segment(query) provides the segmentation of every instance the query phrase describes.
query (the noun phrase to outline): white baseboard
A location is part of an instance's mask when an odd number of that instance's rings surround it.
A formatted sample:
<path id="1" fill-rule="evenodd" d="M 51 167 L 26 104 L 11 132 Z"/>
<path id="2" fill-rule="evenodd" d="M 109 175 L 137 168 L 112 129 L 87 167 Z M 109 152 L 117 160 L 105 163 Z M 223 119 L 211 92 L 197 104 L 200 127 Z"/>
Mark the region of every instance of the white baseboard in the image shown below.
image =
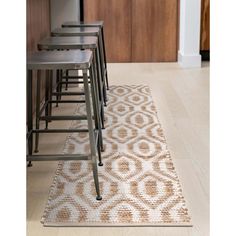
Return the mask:
<path id="1" fill-rule="evenodd" d="M 201 67 L 201 56 L 200 54 L 192 55 L 183 55 L 179 50 L 178 55 L 178 62 L 181 67 L 186 68 L 192 68 Z"/>

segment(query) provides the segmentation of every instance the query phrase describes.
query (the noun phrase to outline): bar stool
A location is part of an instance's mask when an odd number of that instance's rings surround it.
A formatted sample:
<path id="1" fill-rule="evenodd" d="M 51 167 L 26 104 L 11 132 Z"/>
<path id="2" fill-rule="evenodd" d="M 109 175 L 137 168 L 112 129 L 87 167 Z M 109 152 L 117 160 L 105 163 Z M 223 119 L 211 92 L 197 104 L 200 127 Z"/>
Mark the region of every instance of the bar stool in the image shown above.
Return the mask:
<path id="1" fill-rule="evenodd" d="M 81 21 L 69 21 L 62 24 L 62 27 L 81 27 L 99 27 L 101 31 L 101 39 L 103 48 L 104 62 L 105 69 L 106 81 L 107 88 L 109 91 L 108 76 L 107 66 L 106 53 L 105 46 L 104 29 L 104 22 L 102 21 L 85 22 Z"/>
<path id="2" fill-rule="evenodd" d="M 94 36 L 98 38 L 98 48 L 100 57 L 101 65 L 102 65 L 101 68 L 102 80 L 105 85 L 106 81 L 106 75 L 107 71 L 105 69 L 105 65 L 103 48 L 102 41 L 101 32 L 99 27 L 78 27 L 74 28 L 58 28 L 54 30 L 51 32 L 51 36 L 55 36 L 59 37 L 59 36 L 63 37 L 82 36 Z M 106 89 L 104 89 L 104 98 L 106 102 L 107 100 Z"/>
<path id="3" fill-rule="evenodd" d="M 41 50 L 61 50 L 84 49 L 88 49 L 92 50 L 95 64 L 95 78 L 97 81 L 98 86 L 99 90 L 99 114 L 101 117 L 101 125 L 104 130 L 104 108 L 103 106 L 104 102 L 103 93 L 104 85 L 101 80 L 101 70 L 100 66 L 99 53 L 97 43 L 98 40 L 97 37 L 86 37 L 80 36 L 82 37 L 49 37 L 45 39 L 38 43 L 38 49 Z M 60 95 L 66 94 L 57 89 L 57 92 L 52 92 L 51 95 L 56 95 L 57 99 L 57 101 L 53 101 L 57 103 L 59 102 L 61 103 L 64 101 L 58 101 Z M 35 145 L 35 152 L 38 152 L 39 133 L 36 134 Z M 36 129 L 40 128 L 39 127 L 39 116 L 36 122 Z M 39 98 L 40 96 L 40 92 L 38 89 L 36 97 Z M 74 81 L 72 82 L 67 82 L 70 83 L 81 83 L 79 82 Z M 40 105 L 38 99 L 37 100 L 37 106 L 39 106 Z M 59 82 L 59 86 L 62 83 L 64 82 Z M 40 88 L 40 84 L 36 87 Z M 66 93 L 67 96 L 71 93 Z M 74 78 L 80 78 L 76 76 L 75 76 Z M 50 89 L 53 87 L 49 85 Z M 39 83 L 41 82 L 38 79 Z M 68 101 L 67 101 L 68 104 L 70 102 Z M 100 150 L 103 151 L 103 149 Z M 57 87 L 58 89 L 58 84 Z"/>
<path id="4" fill-rule="evenodd" d="M 95 73 L 93 53 L 89 50 L 72 50 L 68 51 L 42 51 L 34 53 L 27 58 L 27 142 L 28 150 L 27 157 L 27 161 L 44 161 L 67 160 L 92 160 L 93 174 L 97 196 L 96 199 L 101 200 L 102 198 L 100 194 L 97 166 L 97 153 L 100 150 L 95 147 L 102 144 L 98 142 L 102 137 L 100 122 L 98 103 L 98 89 L 97 82 L 95 79 Z M 82 69 L 86 110 L 86 115 L 70 115 L 54 116 L 47 113 L 43 116 L 39 117 L 43 120 L 87 120 L 88 125 L 88 129 L 34 129 L 33 124 L 32 95 L 32 71 L 37 70 L 39 75 L 41 70 L 47 70 L 47 76 L 50 70 L 62 70 L 60 69 L 68 70 L 72 69 L 81 70 Z M 33 154 L 33 134 L 38 133 L 66 133 L 69 132 L 88 132 L 89 136 L 90 150 L 90 154 L 49 154 L 39 155 Z M 88 79 L 88 73 L 89 71 L 91 88 L 89 88 Z M 37 107 L 35 112 L 39 112 L 39 108 Z M 91 106 L 90 95 L 92 98 L 92 104 Z M 100 157 L 98 162 L 102 164 Z M 48 75 L 47 79 L 47 81 L 50 77 Z M 46 103 L 46 111 L 48 107 Z M 49 104 L 52 101 L 48 101 Z M 92 110 L 92 105 L 93 107 L 93 113 Z M 94 123 L 93 120 L 93 115 L 94 117 Z"/>

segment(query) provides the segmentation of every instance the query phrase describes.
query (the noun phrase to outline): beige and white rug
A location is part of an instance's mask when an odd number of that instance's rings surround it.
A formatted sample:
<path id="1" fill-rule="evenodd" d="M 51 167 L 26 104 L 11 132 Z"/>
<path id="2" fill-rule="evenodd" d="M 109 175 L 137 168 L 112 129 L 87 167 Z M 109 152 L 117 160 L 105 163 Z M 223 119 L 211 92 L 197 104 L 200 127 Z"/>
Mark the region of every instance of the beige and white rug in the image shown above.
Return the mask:
<path id="1" fill-rule="evenodd" d="M 102 201 L 97 201 L 92 172 L 91 164 L 87 161 L 66 161 L 59 164 L 49 195 L 49 199 L 42 220 L 44 226 L 161 226 L 176 225 L 190 226 L 190 219 L 181 190 L 180 184 L 169 153 L 160 123 L 158 119 L 148 86 L 129 86 L 112 86 L 108 92 L 109 102 L 105 109 L 106 121 L 106 128 L 103 132 L 105 151 L 102 155 L 104 166 L 98 168 Z M 65 144 L 64 153 L 79 153 L 88 151 L 88 136 L 84 133 L 79 134 L 71 134 Z M 86 123 L 75 121 L 71 126 L 79 128 L 85 127 Z M 75 112 L 80 114 L 84 113 L 84 105 L 79 105 Z"/>

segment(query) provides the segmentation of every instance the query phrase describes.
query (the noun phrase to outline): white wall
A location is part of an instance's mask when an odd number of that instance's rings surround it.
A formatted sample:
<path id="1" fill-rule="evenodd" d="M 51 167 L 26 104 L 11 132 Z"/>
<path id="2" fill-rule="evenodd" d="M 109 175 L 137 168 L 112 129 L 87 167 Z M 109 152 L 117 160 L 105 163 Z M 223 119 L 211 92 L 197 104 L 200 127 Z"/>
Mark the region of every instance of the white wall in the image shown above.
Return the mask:
<path id="1" fill-rule="evenodd" d="M 201 0 L 180 0 L 180 23 L 179 44 L 178 61 L 181 66 L 185 68 L 197 67 L 201 67 L 200 44 L 200 31 L 201 9 Z"/>
<path id="2" fill-rule="evenodd" d="M 51 30 L 62 26 L 60 25 L 66 21 L 78 21 L 80 18 L 79 4 L 79 0 L 51 0 Z"/>

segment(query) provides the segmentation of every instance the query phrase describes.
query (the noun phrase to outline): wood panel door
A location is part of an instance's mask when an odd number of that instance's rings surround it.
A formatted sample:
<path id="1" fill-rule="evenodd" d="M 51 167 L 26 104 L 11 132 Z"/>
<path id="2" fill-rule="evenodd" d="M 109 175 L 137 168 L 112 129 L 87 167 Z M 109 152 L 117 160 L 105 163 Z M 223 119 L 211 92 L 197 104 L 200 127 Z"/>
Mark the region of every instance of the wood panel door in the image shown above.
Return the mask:
<path id="1" fill-rule="evenodd" d="M 178 19 L 177 15 L 178 11 L 178 0 L 132 0 L 132 62 L 171 62 L 177 60 L 177 31 Z"/>
<path id="2" fill-rule="evenodd" d="M 200 50 L 205 51 L 211 50 L 210 49 L 210 0 L 202 0 L 201 3 L 201 31 Z"/>
<path id="3" fill-rule="evenodd" d="M 37 45 L 39 41 L 46 37 L 50 35 L 50 0 L 27 0 L 27 6 L 26 4 L 27 10 L 27 43 L 26 41 L 27 47 L 27 55 L 30 53 L 37 51 Z M 36 71 L 34 71 L 33 76 L 33 105 L 35 104 L 36 94 L 35 77 L 36 79 Z M 42 79 L 41 88 L 41 98 L 45 97 L 44 96 L 45 81 L 46 80 Z M 45 76 L 45 72 L 42 73 L 42 78 L 46 77 Z M 34 106 L 33 109 L 35 108 Z"/>
<path id="4" fill-rule="evenodd" d="M 86 21 L 104 20 L 105 35 L 106 47 L 108 62 L 169 62 L 177 60 L 177 43 L 178 21 L 178 0 L 97 0 L 86 0 L 84 3 L 84 17 Z"/>
<path id="5" fill-rule="evenodd" d="M 104 20 L 104 30 L 106 47 L 107 59 L 108 62 L 131 62 L 131 0 L 85 0 L 84 3 L 84 17 L 85 21 Z"/>

